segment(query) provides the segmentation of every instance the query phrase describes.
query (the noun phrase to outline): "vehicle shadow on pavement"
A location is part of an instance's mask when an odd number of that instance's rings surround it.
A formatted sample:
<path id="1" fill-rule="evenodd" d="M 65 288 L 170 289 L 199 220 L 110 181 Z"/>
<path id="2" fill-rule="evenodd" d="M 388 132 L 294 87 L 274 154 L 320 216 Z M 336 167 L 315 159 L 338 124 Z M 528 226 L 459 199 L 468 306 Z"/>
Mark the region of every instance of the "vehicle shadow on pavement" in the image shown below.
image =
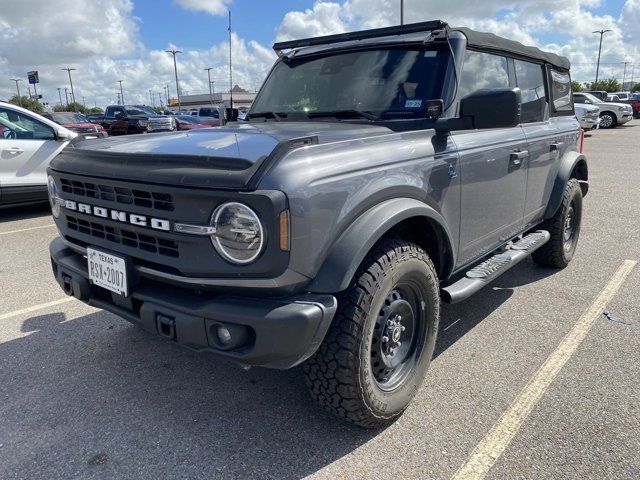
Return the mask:
<path id="1" fill-rule="evenodd" d="M 322 412 L 309 397 L 299 370 L 281 371 L 254 369 L 247 371 L 207 354 L 193 353 L 145 332 L 108 313 L 100 311 L 78 318 L 67 318 L 61 313 L 36 316 L 23 321 L 21 327 L 24 337 L 0 343 L 0 478 L 255 478 L 302 478 L 348 454 L 380 433 L 351 426 Z"/>
<path id="2" fill-rule="evenodd" d="M 149 334 L 106 312 L 99 311 L 79 318 L 68 318 L 62 313 L 34 316 L 23 321 L 20 327 L 23 337 L 0 343 L 0 478 L 242 478 L 302 478 L 351 453 L 381 433 L 355 428 L 325 413 L 309 398 L 299 369 L 284 371 L 254 369 L 247 371 L 207 354 L 197 354 Z M 436 350 L 438 356 L 511 297 L 514 287 L 536 281 L 554 272 L 525 261 L 481 293 L 461 304 L 443 307 L 441 334 Z"/>
<path id="3" fill-rule="evenodd" d="M 513 288 L 532 283 L 554 274 L 557 270 L 539 267 L 529 258 L 519 264 L 505 273 L 489 285 L 472 297 L 460 303 L 451 305 L 441 304 L 441 310 L 440 331 L 434 353 L 434 359 L 440 355 L 503 304 L 513 295 Z"/>
<path id="4" fill-rule="evenodd" d="M 6 207 L 0 208 L 0 224 L 2 223 L 19 220 L 23 220 L 47 216 L 51 216 L 49 204 L 45 201 L 44 203 L 29 206 L 11 207 Z"/>

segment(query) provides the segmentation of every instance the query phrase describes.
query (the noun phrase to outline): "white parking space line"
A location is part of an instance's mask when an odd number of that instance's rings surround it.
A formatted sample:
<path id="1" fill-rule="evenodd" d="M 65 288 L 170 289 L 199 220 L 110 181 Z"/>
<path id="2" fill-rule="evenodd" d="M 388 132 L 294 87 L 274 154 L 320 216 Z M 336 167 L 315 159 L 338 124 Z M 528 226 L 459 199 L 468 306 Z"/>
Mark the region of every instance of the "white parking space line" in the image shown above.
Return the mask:
<path id="1" fill-rule="evenodd" d="M 75 297 L 66 297 L 61 299 L 41 304 L 10 312 L 4 314 L 0 314 L 0 321 L 4 320 L 11 317 L 30 313 L 42 309 L 62 304 L 67 303 L 75 299 Z"/>
<path id="2" fill-rule="evenodd" d="M 638 262 L 630 260 L 625 260 L 596 298 L 555 350 L 533 376 L 510 406 L 476 447 L 467 460 L 453 476 L 451 480 L 476 480 L 483 479 L 496 461 L 505 450 L 529 414 L 544 394 L 549 386 L 586 337 L 594 323 L 620 288 Z"/>
<path id="3" fill-rule="evenodd" d="M 55 224 L 49 224 L 47 225 L 39 226 L 21 229 L 4 232 L 0 232 L 0 236 L 18 233 L 35 230 L 55 227 Z"/>

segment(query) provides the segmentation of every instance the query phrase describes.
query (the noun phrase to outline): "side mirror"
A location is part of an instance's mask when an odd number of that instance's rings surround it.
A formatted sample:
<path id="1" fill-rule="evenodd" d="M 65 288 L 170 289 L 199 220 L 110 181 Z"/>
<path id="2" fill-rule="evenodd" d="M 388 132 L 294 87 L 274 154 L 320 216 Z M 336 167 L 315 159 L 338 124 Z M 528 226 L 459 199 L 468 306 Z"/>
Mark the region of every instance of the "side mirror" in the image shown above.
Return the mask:
<path id="1" fill-rule="evenodd" d="M 55 133 L 55 137 L 56 141 L 61 142 L 65 142 L 70 140 L 74 137 L 67 131 L 61 130 L 57 130 Z"/>
<path id="2" fill-rule="evenodd" d="M 460 111 L 460 117 L 471 117 L 474 129 L 506 128 L 514 127 L 520 124 L 521 116 L 521 92 L 519 88 L 510 89 L 508 88 L 501 88 L 499 89 L 481 89 L 465 97 L 461 100 Z"/>

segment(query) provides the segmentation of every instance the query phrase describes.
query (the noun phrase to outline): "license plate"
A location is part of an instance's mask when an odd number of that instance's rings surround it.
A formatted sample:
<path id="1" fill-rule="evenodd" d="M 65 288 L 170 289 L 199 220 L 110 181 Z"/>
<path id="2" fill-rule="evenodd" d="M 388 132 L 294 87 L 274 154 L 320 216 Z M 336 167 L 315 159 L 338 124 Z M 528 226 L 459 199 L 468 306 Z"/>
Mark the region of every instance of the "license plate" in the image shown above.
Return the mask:
<path id="1" fill-rule="evenodd" d="M 89 248 L 87 248 L 88 271 L 91 283 L 121 295 L 128 296 L 128 289 L 126 263 L 125 259 L 109 254 Z"/>

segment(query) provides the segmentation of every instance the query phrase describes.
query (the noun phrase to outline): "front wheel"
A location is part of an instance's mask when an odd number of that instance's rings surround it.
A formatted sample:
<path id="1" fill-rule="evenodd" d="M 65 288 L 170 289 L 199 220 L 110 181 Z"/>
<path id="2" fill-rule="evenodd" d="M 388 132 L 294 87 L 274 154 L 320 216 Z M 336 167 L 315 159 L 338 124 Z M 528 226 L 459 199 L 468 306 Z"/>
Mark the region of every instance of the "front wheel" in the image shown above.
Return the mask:
<path id="1" fill-rule="evenodd" d="M 439 292 L 438 281 L 433 264 L 424 250 L 415 244 L 395 239 L 384 239 L 375 246 L 362 263 L 349 289 L 339 296 L 336 316 L 320 348 L 303 366 L 307 385 L 316 401 L 331 412 L 355 424 L 369 428 L 382 426 L 400 416 L 417 392 L 427 370 L 434 350 L 439 321 Z"/>
<path id="2" fill-rule="evenodd" d="M 550 240 L 532 254 L 533 260 L 540 265 L 555 268 L 565 268 L 573 258 L 579 238 L 582 215 L 582 191 L 578 179 L 570 179 L 567 183 L 563 195 L 562 202 L 554 216 L 544 222 L 541 228 L 550 231 Z"/>
<path id="3" fill-rule="evenodd" d="M 615 128 L 617 124 L 617 120 L 614 114 L 610 112 L 605 112 L 600 115 L 601 120 L 600 127 L 601 128 L 608 129 Z"/>

